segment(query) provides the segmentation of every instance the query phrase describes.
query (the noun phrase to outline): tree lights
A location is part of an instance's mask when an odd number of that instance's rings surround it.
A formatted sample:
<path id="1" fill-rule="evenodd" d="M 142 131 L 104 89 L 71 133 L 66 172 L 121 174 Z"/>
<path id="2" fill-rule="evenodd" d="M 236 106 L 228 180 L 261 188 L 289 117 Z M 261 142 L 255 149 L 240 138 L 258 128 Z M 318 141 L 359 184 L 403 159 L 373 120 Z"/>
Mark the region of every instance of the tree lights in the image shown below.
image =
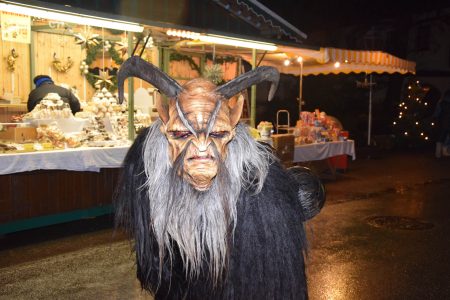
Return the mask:
<path id="1" fill-rule="evenodd" d="M 409 146 L 419 146 L 427 143 L 430 138 L 434 124 L 431 120 L 432 108 L 427 97 L 430 88 L 426 86 L 423 86 L 419 80 L 411 80 L 407 85 L 402 98 L 398 106 L 398 113 L 394 118 L 392 124 L 394 133 L 396 134 L 397 138 L 405 142 Z"/>

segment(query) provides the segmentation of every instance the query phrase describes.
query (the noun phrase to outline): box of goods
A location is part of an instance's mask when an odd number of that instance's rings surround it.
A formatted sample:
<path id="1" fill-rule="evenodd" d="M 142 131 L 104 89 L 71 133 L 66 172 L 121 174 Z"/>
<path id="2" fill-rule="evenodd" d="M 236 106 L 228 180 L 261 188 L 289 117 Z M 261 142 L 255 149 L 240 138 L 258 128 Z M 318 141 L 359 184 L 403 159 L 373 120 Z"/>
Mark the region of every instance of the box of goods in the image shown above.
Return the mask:
<path id="1" fill-rule="evenodd" d="M 7 126 L 2 126 L 2 128 L 0 131 L 0 140 L 3 140 L 18 143 L 24 143 L 32 141 L 35 141 L 37 137 L 37 133 L 35 128 L 31 127 L 23 127 L 11 126 L 5 127 Z"/>
<path id="2" fill-rule="evenodd" d="M 275 149 L 276 154 L 280 160 L 284 163 L 291 164 L 293 160 L 294 155 L 295 143 L 295 136 L 292 134 L 275 134 L 271 136 L 273 141 L 273 146 Z"/>

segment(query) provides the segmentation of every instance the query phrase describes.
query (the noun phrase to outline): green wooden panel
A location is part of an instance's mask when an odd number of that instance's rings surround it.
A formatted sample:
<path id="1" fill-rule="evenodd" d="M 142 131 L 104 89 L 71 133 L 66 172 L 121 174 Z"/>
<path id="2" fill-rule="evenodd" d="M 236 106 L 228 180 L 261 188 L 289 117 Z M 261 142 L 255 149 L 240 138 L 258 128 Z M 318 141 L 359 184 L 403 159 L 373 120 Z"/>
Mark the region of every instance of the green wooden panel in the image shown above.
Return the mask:
<path id="1" fill-rule="evenodd" d="M 84 210 L 77 210 L 64 213 L 50 215 L 15 221 L 3 224 L 0 224 L 0 235 L 20 231 L 41 227 L 63 223 L 83 219 L 95 217 L 112 213 L 113 210 L 112 205 L 107 205 Z"/>

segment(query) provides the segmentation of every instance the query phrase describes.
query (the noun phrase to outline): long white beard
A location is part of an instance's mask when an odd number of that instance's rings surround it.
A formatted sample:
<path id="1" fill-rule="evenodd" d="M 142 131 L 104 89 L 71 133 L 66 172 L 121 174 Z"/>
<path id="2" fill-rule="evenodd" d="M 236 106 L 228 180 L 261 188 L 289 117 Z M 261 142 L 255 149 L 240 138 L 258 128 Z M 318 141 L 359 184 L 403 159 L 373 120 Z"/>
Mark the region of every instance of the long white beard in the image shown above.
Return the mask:
<path id="1" fill-rule="evenodd" d="M 236 205 L 242 188 L 249 189 L 257 193 L 261 190 L 271 162 L 273 158 L 269 151 L 254 141 L 247 132 L 245 125 L 238 125 L 236 129 L 236 137 L 228 144 L 228 152 L 226 160 L 219 165 L 218 173 L 210 189 L 200 192 L 196 190 L 179 176 L 180 164 L 175 163 L 171 166 L 168 155 L 168 146 L 166 138 L 160 131 L 160 122 L 154 122 L 145 142 L 144 153 L 145 170 L 147 178 L 146 186 L 150 205 L 150 214 L 152 229 L 159 246 L 160 265 L 166 255 L 173 256 L 173 241 L 177 244 L 186 271 L 186 275 L 192 278 L 198 276 L 201 270 L 208 266 L 210 275 L 215 284 L 219 281 L 227 264 L 229 253 L 229 246 L 236 222 Z"/>

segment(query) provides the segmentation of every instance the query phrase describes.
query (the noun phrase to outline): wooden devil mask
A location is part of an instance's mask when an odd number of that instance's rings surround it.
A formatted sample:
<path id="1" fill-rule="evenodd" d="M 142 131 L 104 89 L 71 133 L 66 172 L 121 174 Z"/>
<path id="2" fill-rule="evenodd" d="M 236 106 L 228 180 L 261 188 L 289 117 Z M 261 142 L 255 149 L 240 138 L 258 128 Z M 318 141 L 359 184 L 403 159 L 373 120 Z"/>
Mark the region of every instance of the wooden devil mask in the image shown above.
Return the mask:
<path id="1" fill-rule="evenodd" d="M 279 73 L 274 67 L 259 67 L 236 78 L 221 86 L 217 86 L 208 80 L 201 78 L 194 79 L 181 86 L 173 79 L 156 67 L 137 56 L 133 56 L 123 63 L 118 74 L 119 99 L 122 103 L 123 95 L 123 85 L 126 78 L 131 77 L 137 77 L 150 83 L 169 98 L 168 105 L 164 105 L 159 99 L 155 104 L 163 124 L 160 129 L 167 138 L 169 146 L 169 156 L 172 164 L 180 161 L 183 165 L 182 177 L 197 190 L 202 191 L 209 189 L 219 169 L 219 162 L 225 160 L 227 151 L 227 145 L 233 138 L 235 134 L 235 128 L 241 116 L 243 105 L 243 100 L 238 100 L 232 107 L 229 101 L 230 98 L 252 85 L 265 81 L 272 82 L 269 94 L 269 100 L 271 100 L 276 90 L 279 78 Z"/>

